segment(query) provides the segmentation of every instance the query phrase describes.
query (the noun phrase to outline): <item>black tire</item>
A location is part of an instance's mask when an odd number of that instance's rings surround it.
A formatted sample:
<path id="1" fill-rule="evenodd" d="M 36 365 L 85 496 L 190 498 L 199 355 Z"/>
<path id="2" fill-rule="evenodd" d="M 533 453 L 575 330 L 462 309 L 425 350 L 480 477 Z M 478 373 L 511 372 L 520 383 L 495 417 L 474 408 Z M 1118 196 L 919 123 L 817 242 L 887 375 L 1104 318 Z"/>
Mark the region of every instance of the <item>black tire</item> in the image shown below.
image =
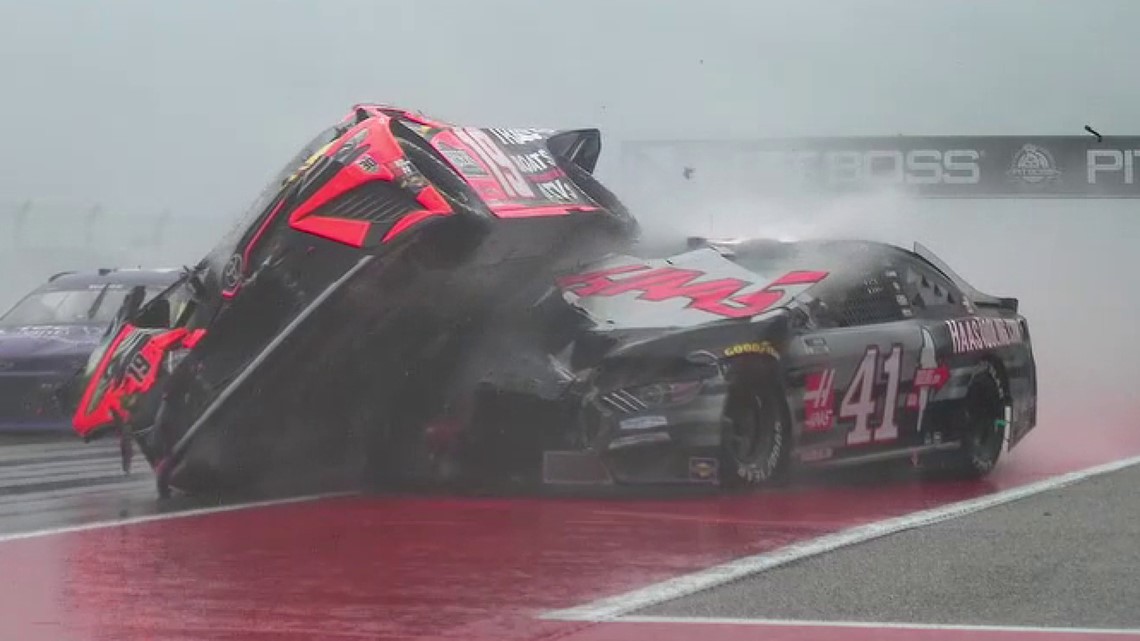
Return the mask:
<path id="1" fill-rule="evenodd" d="M 936 478 L 978 479 L 987 475 L 994 469 L 1000 458 L 1008 427 L 1005 423 L 1006 392 L 1000 374 L 993 364 L 986 362 L 980 366 L 970 381 L 965 399 L 948 415 L 947 425 L 951 432 L 961 435 L 961 449 L 934 454 L 924 458 L 922 468 L 925 475 Z"/>
<path id="2" fill-rule="evenodd" d="M 792 445 L 791 422 L 783 386 L 780 382 L 778 365 L 766 359 L 750 363 L 740 368 L 731 383 L 724 414 L 719 463 L 720 486 L 726 489 L 770 485 L 786 480 L 789 468 Z"/>

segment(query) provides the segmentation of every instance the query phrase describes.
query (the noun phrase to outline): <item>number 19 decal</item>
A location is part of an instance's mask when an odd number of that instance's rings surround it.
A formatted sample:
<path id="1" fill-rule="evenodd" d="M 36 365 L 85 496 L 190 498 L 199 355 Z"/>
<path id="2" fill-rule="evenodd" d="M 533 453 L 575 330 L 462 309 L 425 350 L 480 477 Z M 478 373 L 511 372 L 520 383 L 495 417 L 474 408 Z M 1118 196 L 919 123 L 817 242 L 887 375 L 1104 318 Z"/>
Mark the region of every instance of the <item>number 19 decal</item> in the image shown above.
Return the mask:
<path id="1" fill-rule="evenodd" d="M 478 155 L 500 185 L 509 198 L 534 198 L 535 194 L 517 168 L 510 159 L 491 139 L 484 131 L 476 128 L 462 128 L 454 130 L 456 137 Z"/>
<path id="2" fill-rule="evenodd" d="M 902 347 L 895 344 L 880 365 L 879 350 L 876 346 L 868 347 L 842 399 L 839 410 L 839 419 L 855 418 L 855 424 L 847 437 L 847 444 L 855 445 L 896 440 L 899 432 L 896 417 L 901 369 Z M 886 378 L 881 418 L 876 427 L 870 425 L 871 416 L 876 413 L 876 401 L 874 393 L 880 375 Z"/>

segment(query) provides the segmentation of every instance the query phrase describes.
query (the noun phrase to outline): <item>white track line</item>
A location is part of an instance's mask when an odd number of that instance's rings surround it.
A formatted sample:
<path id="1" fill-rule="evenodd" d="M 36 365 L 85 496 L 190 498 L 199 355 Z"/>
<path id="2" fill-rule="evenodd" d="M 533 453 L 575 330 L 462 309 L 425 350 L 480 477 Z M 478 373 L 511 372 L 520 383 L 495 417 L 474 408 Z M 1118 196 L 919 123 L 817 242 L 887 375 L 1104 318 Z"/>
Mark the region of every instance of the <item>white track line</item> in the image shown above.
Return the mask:
<path id="1" fill-rule="evenodd" d="M 596 622 L 617 620 L 628 613 L 712 588 L 799 560 L 900 532 L 964 516 L 1078 482 L 1093 477 L 1140 464 L 1140 455 L 1062 475 L 992 494 L 851 528 L 768 552 L 735 560 L 628 592 L 572 608 L 548 612 L 540 615 L 540 619 Z"/>
<path id="2" fill-rule="evenodd" d="M 115 520 L 97 522 L 32 531 L 8 534 L 0 534 L 0 544 L 19 540 L 39 538 L 71 533 L 185 518 L 298 503 L 314 501 L 322 499 L 354 495 L 354 492 L 332 492 L 256 502 L 234 504 L 167 513 L 155 514 Z"/>
<path id="3" fill-rule="evenodd" d="M 1132 629 L 1110 628 L 1081 628 L 985 625 L 934 624 L 891 622 L 834 621 L 731 618 L 707 617 L 682 617 L 630 615 L 621 617 L 615 621 L 633 623 L 697 624 L 716 624 L 745 626 L 835 628 L 895 629 L 904 630 L 970 631 L 987 632 L 1085 634 L 1140 636 L 1140 628 Z"/>

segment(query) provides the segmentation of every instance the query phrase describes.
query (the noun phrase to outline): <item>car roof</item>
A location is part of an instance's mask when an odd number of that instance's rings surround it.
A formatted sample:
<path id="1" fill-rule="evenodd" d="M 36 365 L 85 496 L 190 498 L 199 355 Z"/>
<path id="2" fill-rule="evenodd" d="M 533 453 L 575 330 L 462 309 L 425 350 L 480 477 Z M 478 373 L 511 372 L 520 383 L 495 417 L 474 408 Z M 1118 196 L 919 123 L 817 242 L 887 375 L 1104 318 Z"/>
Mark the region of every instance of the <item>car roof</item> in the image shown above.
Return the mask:
<path id="1" fill-rule="evenodd" d="M 38 287 L 36 291 L 45 291 L 79 289 L 105 285 L 132 287 L 138 285 L 164 287 L 171 285 L 180 277 L 182 270 L 172 269 L 106 269 L 62 272 L 54 275 L 45 283 Z"/>
<path id="2" fill-rule="evenodd" d="M 861 258 L 887 257 L 903 257 L 921 264 L 940 274 L 949 280 L 953 280 L 942 268 L 929 261 L 926 257 L 893 244 L 871 240 L 832 238 L 786 241 L 764 238 L 746 238 L 725 242 L 713 241 L 710 245 L 728 250 L 727 256 L 731 261 L 734 256 L 745 259 L 751 256 L 760 257 L 774 257 L 785 256 L 791 258 L 797 255 L 812 254 L 818 262 L 844 265 Z"/>

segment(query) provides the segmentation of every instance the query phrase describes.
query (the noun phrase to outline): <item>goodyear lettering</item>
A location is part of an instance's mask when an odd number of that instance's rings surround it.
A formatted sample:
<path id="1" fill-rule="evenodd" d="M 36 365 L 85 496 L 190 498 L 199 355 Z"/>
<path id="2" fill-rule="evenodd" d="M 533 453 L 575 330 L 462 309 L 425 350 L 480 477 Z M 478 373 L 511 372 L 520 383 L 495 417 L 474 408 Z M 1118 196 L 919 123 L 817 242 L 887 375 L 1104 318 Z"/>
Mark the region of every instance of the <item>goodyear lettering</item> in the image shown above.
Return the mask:
<path id="1" fill-rule="evenodd" d="M 1020 322 L 1014 319 L 982 318 L 973 318 L 962 320 L 949 320 L 945 322 L 952 341 L 953 352 L 957 354 L 992 349 L 1022 343 L 1024 339 Z"/>
<path id="2" fill-rule="evenodd" d="M 742 343 L 728 347 L 724 351 L 725 357 L 730 357 L 748 354 L 764 354 L 779 358 L 778 353 L 767 340 L 762 342 Z"/>

